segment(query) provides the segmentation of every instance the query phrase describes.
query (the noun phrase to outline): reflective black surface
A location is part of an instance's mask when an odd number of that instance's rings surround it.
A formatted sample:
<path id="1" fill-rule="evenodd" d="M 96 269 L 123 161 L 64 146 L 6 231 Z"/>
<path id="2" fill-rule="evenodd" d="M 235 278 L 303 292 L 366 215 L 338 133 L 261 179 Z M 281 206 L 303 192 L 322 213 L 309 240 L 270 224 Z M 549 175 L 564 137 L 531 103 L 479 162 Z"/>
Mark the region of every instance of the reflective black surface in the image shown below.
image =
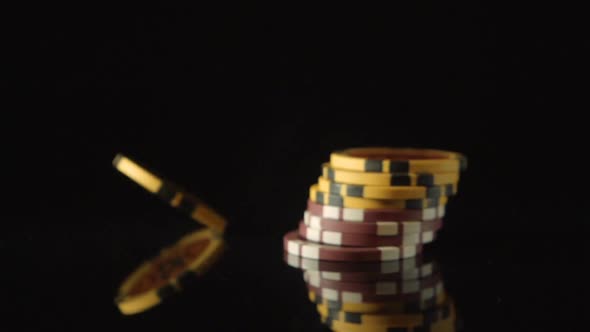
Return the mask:
<path id="1" fill-rule="evenodd" d="M 3 182 L 7 198 L 1 210 L 0 248 L 5 258 L 1 320 L 9 327 L 14 320 L 22 330 L 107 330 L 304 331 L 323 330 L 314 306 L 308 301 L 301 273 L 282 262 L 282 234 L 295 228 L 304 210 L 309 185 L 317 180 L 321 165 L 336 148 L 372 145 L 434 147 L 464 152 L 471 163 L 461 180 L 459 196 L 449 204 L 444 229 L 430 250 L 443 264 L 445 283 L 455 300 L 466 331 L 554 331 L 587 330 L 588 292 L 586 272 L 588 221 L 587 202 L 586 121 L 578 120 L 584 109 L 574 97 L 587 94 L 579 80 L 587 78 L 582 18 L 562 17 L 560 8 L 516 8 L 499 8 L 487 3 L 408 4 L 397 10 L 351 7 L 346 15 L 314 8 L 99 7 L 54 7 L 4 11 L 6 68 L 4 96 L 16 102 L 4 108 L 9 121 L 3 130 Z M 142 261 L 197 226 L 113 171 L 110 161 L 118 151 L 137 158 L 186 187 L 228 217 L 228 252 L 200 283 L 150 311 L 130 318 L 120 315 L 112 301 L 119 283 Z"/>
<path id="2" fill-rule="evenodd" d="M 13 238 L 21 239 L 18 265 L 31 273 L 8 275 L 16 295 L 9 309 L 23 315 L 25 326 L 73 328 L 92 322 L 90 329 L 126 328 L 150 330 L 197 328 L 222 331 L 286 329 L 292 331 L 324 330 L 313 304 L 309 302 L 301 272 L 288 266 L 283 260 L 281 234 L 229 234 L 227 238 L 229 248 L 219 262 L 204 276 L 179 295 L 144 313 L 128 317 L 121 315 L 113 303 L 115 292 L 120 282 L 141 261 L 156 253 L 160 245 L 173 242 L 177 237 L 194 226 L 189 219 L 165 216 L 168 211 L 154 203 L 146 206 L 153 215 L 140 217 L 82 218 L 75 224 L 48 224 L 34 231 L 13 234 Z M 588 289 L 584 275 L 584 252 L 571 252 L 566 240 L 556 249 L 553 241 L 531 240 L 531 237 L 550 237 L 550 233 L 535 232 L 509 234 L 497 232 L 477 238 L 477 232 L 458 237 L 454 227 L 462 222 L 458 210 L 462 199 L 458 198 L 459 203 L 450 205 L 445 227 L 436 243 L 427 248 L 427 253 L 437 258 L 442 265 L 445 285 L 455 300 L 460 319 L 466 331 L 519 330 L 541 330 L 578 323 L 583 316 Z M 296 219 L 279 221 L 295 227 Z M 508 226 L 511 219 L 499 221 Z"/>

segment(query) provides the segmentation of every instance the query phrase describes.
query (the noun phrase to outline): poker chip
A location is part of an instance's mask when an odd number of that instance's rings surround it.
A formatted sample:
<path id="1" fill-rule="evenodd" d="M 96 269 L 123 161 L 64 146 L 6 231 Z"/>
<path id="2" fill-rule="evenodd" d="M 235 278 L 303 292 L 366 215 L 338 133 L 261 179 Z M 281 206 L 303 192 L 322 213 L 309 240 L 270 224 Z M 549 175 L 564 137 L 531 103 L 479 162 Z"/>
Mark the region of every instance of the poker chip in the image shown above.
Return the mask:
<path id="1" fill-rule="evenodd" d="M 422 289 L 432 287 L 441 280 L 440 274 L 435 274 L 419 279 L 410 279 L 386 280 L 370 282 L 355 282 L 324 279 L 321 274 L 305 271 L 304 274 L 304 280 L 310 285 L 317 288 L 328 289 L 332 289 L 344 292 L 353 293 L 361 293 L 367 295 L 387 295 L 408 294 L 420 292 Z"/>
<path id="2" fill-rule="evenodd" d="M 307 209 L 311 214 L 335 221 L 347 221 L 361 223 L 368 223 L 396 221 L 411 220 L 421 220 L 426 221 L 444 217 L 445 213 L 445 205 L 441 205 L 436 207 L 421 209 L 406 210 L 402 209 L 359 209 L 345 208 L 321 204 L 308 200 Z"/>
<path id="3" fill-rule="evenodd" d="M 449 300 L 441 305 L 429 308 L 418 312 L 400 313 L 395 313 L 365 314 L 348 312 L 335 309 L 321 303 L 316 304 L 317 311 L 323 317 L 328 318 L 334 321 L 339 321 L 349 323 L 367 325 L 386 325 L 391 326 L 395 324 L 399 324 L 403 326 L 411 325 L 418 326 L 428 325 L 433 323 L 450 317 L 452 305 Z"/>
<path id="4" fill-rule="evenodd" d="M 455 325 L 454 323 L 455 317 L 453 313 L 451 313 L 448 318 L 433 322 L 424 324 L 416 324 L 416 322 L 405 322 L 405 320 L 401 322 L 392 322 L 388 324 L 358 324 L 339 321 L 330 319 L 326 317 L 322 317 L 322 321 L 329 327 L 335 331 L 360 332 L 379 332 L 404 331 L 411 331 L 450 332 L 455 331 Z"/>
<path id="5" fill-rule="evenodd" d="M 414 234 L 416 233 L 438 231 L 443 225 L 442 219 L 438 219 L 423 221 L 403 221 L 395 222 L 396 221 L 387 222 L 363 223 L 339 221 L 324 218 L 312 214 L 306 209 L 303 220 L 305 225 L 312 229 L 332 231 L 345 233 L 374 235 L 379 236 L 392 236 L 404 234 Z"/>
<path id="6" fill-rule="evenodd" d="M 437 198 L 416 199 L 398 200 L 390 200 L 370 199 L 355 197 L 347 197 L 320 191 L 318 185 L 314 184 L 309 188 L 309 198 L 314 202 L 326 205 L 350 208 L 369 209 L 421 209 L 439 206 L 447 203 L 448 198 L 444 196 Z"/>
<path id="7" fill-rule="evenodd" d="M 456 194 L 458 187 L 457 183 L 427 187 L 423 186 L 370 186 L 347 184 L 337 183 L 323 177 L 318 177 L 318 187 L 319 191 L 330 193 L 346 197 L 354 197 L 378 199 L 396 199 L 400 200 L 411 199 L 438 198 L 442 196 L 451 196 Z"/>
<path id="8" fill-rule="evenodd" d="M 336 168 L 347 170 L 354 170 L 366 172 L 382 172 L 386 173 L 407 172 L 429 172 L 433 173 L 442 172 L 457 172 L 461 170 L 465 170 L 467 166 L 467 158 L 463 155 L 455 152 L 431 149 L 402 148 L 380 147 L 369 147 L 367 148 L 352 148 L 333 152 L 330 156 L 330 163 Z"/>
<path id="9" fill-rule="evenodd" d="M 184 236 L 173 246 L 163 249 L 158 256 L 140 265 L 122 284 L 115 299 L 115 303 L 121 312 L 128 315 L 142 312 L 157 305 L 165 298 L 181 290 L 187 280 L 203 273 L 216 261 L 223 249 L 223 241 L 218 234 L 210 229 L 201 229 Z"/>
<path id="10" fill-rule="evenodd" d="M 336 262 L 302 258 L 294 255 L 286 254 L 284 256 L 285 262 L 292 267 L 300 269 L 312 275 L 328 280 L 355 282 L 370 282 L 386 280 L 406 280 L 423 278 L 431 275 L 439 271 L 438 265 L 433 262 L 424 262 L 421 255 L 401 260 L 397 260 L 380 262 L 367 262 L 363 263 L 347 262 Z"/>
<path id="11" fill-rule="evenodd" d="M 226 220 L 214 210 L 208 206 L 195 196 L 187 192 L 179 186 L 169 181 L 158 176 L 136 162 L 119 153 L 113 160 L 113 166 L 119 171 L 148 191 L 168 203 L 169 205 L 182 211 L 198 222 L 220 233 L 224 232 L 226 225 Z"/>
<path id="12" fill-rule="evenodd" d="M 332 245 L 352 247 L 365 247 L 400 246 L 419 245 L 425 243 L 429 243 L 433 241 L 435 237 L 434 231 L 426 231 L 414 233 L 408 233 L 391 236 L 381 236 L 366 234 L 346 233 L 334 231 L 309 228 L 302 220 L 299 225 L 299 234 L 301 238 L 312 242 Z"/>
<path id="13" fill-rule="evenodd" d="M 389 313 L 385 314 L 361 313 L 356 313 L 337 311 L 322 304 L 317 304 L 316 308 L 323 322 L 335 331 L 349 331 L 376 332 L 385 331 L 389 332 L 394 331 L 425 331 L 450 332 L 456 330 L 456 312 L 454 303 L 451 299 L 440 305 L 423 310 L 419 312 L 409 313 Z"/>
<path id="14" fill-rule="evenodd" d="M 284 261 L 293 267 L 307 271 L 317 271 L 330 273 L 339 272 L 361 272 L 390 273 L 399 273 L 403 271 L 426 268 L 427 269 L 432 268 L 433 263 L 425 261 L 422 255 L 414 256 L 404 259 L 373 262 L 366 262 L 344 261 L 345 262 L 313 259 L 306 258 L 291 254 L 284 252 Z"/>
<path id="15" fill-rule="evenodd" d="M 326 280 L 330 280 L 348 282 L 357 282 L 364 283 L 384 281 L 407 280 L 412 280 L 426 277 L 432 274 L 433 270 L 415 268 L 413 269 L 396 272 L 385 273 L 371 272 L 361 272 L 357 271 L 351 272 L 333 272 L 310 270 L 304 271 L 314 278 L 320 278 Z"/>
<path id="16" fill-rule="evenodd" d="M 366 172 L 346 170 L 335 168 L 331 165 L 326 163 L 322 165 L 322 177 L 335 182 L 343 184 L 381 186 L 428 186 L 426 187 L 441 185 L 454 184 L 459 182 L 459 172 L 431 173 L 384 173 Z"/>
<path id="17" fill-rule="evenodd" d="M 442 304 L 448 299 L 448 295 L 442 288 L 436 290 L 426 298 L 415 301 L 410 299 L 396 300 L 392 301 L 355 303 L 329 300 L 324 298 L 319 294 L 310 289 L 308 292 L 309 300 L 313 303 L 322 304 L 331 309 L 356 314 L 400 313 L 410 313 L 421 312 Z"/>
<path id="18" fill-rule="evenodd" d="M 329 318 L 333 320 L 337 320 L 345 322 L 372 325 L 382 324 L 391 320 L 402 321 L 422 321 L 423 317 L 420 313 L 396 313 L 368 314 L 350 313 L 331 308 L 326 305 L 320 303 L 315 305 L 319 314 L 323 317 Z"/>
<path id="19" fill-rule="evenodd" d="M 399 310 L 387 310 L 376 313 L 361 313 L 345 311 L 335 308 L 323 303 L 317 303 L 316 307 L 321 315 L 331 319 L 345 322 L 358 324 L 377 325 L 389 324 L 406 320 L 411 321 L 415 321 L 419 324 L 429 324 L 447 318 L 451 315 L 452 302 L 448 298 L 439 305 L 434 305 L 426 308 L 420 309 L 413 308 L 411 311 L 407 309 L 403 311 Z"/>
<path id="20" fill-rule="evenodd" d="M 317 294 L 321 294 L 322 297 L 328 300 L 350 303 L 379 302 L 403 300 L 416 301 L 424 301 L 434 297 L 434 291 L 438 288 L 444 288 L 442 282 L 438 282 L 435 286 L 427 288 L 422 288 L 415 292 L 402 292 L 394 294 L 376 294 L 373 292 L 360 292 L 340 290 L 335 288 L 319 287 L 314 286 L 308 283 L 307 286 L 309 290 L 313 291 Z"/>
<path id="21" fill-rule="evenodd" d="M 290 254 L 307 258 L 314 259 L 340 261 L 386 261 L 407 258 L 414 256 L 422 251 L 422 245 L 394 246 L 372 247 L 343 247 L 313 243 L 300 238 L 296 230 L 286 234 L 283 239 L 284 250 Z"/>

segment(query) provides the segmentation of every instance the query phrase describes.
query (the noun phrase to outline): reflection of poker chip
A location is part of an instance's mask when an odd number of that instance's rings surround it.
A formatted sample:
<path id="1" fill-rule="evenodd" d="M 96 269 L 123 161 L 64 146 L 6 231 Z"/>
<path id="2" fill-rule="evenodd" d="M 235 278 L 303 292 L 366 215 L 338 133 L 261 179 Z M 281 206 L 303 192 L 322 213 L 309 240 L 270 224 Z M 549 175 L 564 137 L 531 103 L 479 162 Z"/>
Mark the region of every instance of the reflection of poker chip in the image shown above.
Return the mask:
<path id="1" fill-rule="evenodd" d="M 445 213 L 445 205 L 430 208 L 409 210 L 399 209 L 361 209 L 345 208 L 321 204 L 308 200 L 307 209 L 311 214 L 336 221 L 346 221 L 363 223 L 390 222 L 408 220 L 430 220 L 444 217 Z"/>
<path id="2" fill-rule="evenodd" d="M 422 325 L 409 322 L 406 326 L 405 323 L 393 323 L 380 325 L 366 324 L 359 324 L 344 322 L 322 317 L 322 322 L 335 331 L 358 332 L 380 332 L 403 331 L 411 332 L 412 331 L 445 332 L 451 332 L 455 331 L 454 324 L 454 316 L 452 316 L 447 319 L 445 319 L 428 324 Z"/>
<path id="3" fill-rule="evenodd" d="M 413 260 L 413 258 L 377 263 L 350 263 L 323 261 L 312 259 L 303 258 L 285 253 L 284 259 L 290 266 L 301 269 L 310 274 L 326 280 L 330 280 L 356 282 L 369 282 L 387 280 L 406 280 L 423 278 L 429 276 L 438 271 L 438 266 L 432 262 L 431 263 L 421 262 L 421 260 Z M 343 267 L 338 265 L 344 265 Z"/>
<path id="4" fill-rule="evenodd" d="M 312 242 L 331 245 L 354 247 L 370 247 L 393 246 L 400 246 L 419 245 L 425 243 L 431 243 L 435 237 L 434 231 L 429 231 L 414 233 L 403 234 L 392 236 L 381 236 L 366 234 L 345 233 L 326 230 L 319 230 L 308 227 L 302 220 L 299 225 L 299 234 L 301 238 Z"/>
<path id="5" fill-rule="evenodd" d="M 368 314 L 352 313 L 330 308 L 322 303 L 316 305 L 318 311 L 322 317 L 332 319 L 330 320 L 365 325 L 386 325 L 391 326 L 394 324 L 399 324 L 415 326 L 420 326 L 429 325 L 433 323 L 450 317 L 451 305 L 450 301 L 446 301 L 442 306 L 435 306 L 418 312 L 408 313 L 388 313 Z"/>
<path id="6" fill-rule="evenodd" d="M 325 230 L 345 233 L 362 234 L 381 236 L 391 236 L 404 234 L 411 234 L 432 231 L 438 231 L 442 226 L 442 218 L 424 221 L 399 221 L 366 223 L 339 221 L 324 218 L 311 214 L 307 209 L 304 213 L 304 222 L 309 228 L 319 230 Z"/>
<path id="7" fill-rule="evenodd" d="M 221 233 L 225 230 L 226 223 L 225 219 L 216 212 L 193 195 L 185 191 L 171 182 L 159 177 L 137 163 L 125 156 L 119 154 L 113 159 L 113 164 L 115 168 L 148 191 L 156 195 L 173 207 L 183 211 L 195 220 Z"/>
<path id="8" fill-rule="evenodd" d="M 435 291 L 436 290 L 443 287 L 442 283 L 440 280 L 437 284 L 431 287 L 424 287 L 415 292 L 388 294 L 375 294 L 374 292 L 368 293 L 341 290 L 329 288 L 316 287 L 308 283 L 307 286 L 309 290 L 321 295 L 324 299 L 341 302 L 354 303 L 379 302 L 403 300 L 418 301 L 424 301 L 434 297 Z"/>
<path id="9" fill-rule="evenodd" d="M 333 165 L 326 163 L 322 165 L 322 176 L 331 181 L 344 184 L 360 185 L 381 186 L 430 186 L 454 184 L 459 182 L 459 172 L 429 173 L 372 173 L 339 169 L 333 167 Z"/>
<path id="10" fill-rule="evenodd" d="M 115 302 L 123 314 L 133 314 L 141 312 L 158 304 L 166 297 L 181 289 L 183 281 L 192 276 L 202 274 L 214 262 L 222 251 L 224 241 L 209 229 L 201 229 L 183 237 L 173 246 L 163 249 L 157 257 L 140 265 L 120 286 Z"/>
<path id="11" fill-rule="evenodd" d="M 352 314 L 372 314 L 395 313 L 412 313 L 421 312 L 437 306 L 443 303 L 447 298 L 447 294 L 443 292 L 425 300 L 418 301 L 402 300 L 395 301 L 373 302 L 356 303 L 326 300 L 321 295 L 317 295 L 314 291 L 309 291 L 308 295 L 311 302 L 324 305 L 331 310 L 342 311 Z"/>
<path id="12" fill-rule="evenodd" d="M 417 331 L 446 332 L 455 331 L 455 323 L 456 317 L 455 308 L 453 302 L 449 300 L 445 305 L 429 309 L 420 313 L 410 314 L 405 313 L 401 314 L 392 314 L 388 315 L 382 314 L 353 314 L 340 312 L 336 312 L 320 305 L 316 306 L 323 322 L 335 331 L 364 332 Z"/>
<path id="13" fill-rule="evenodd" d="M 423 278 L 431 275 L 435 272 L 439 272 L 438 265 L 433 262 L 423 262 L 422 255 L 402 260 L 397 260 L 381 262 L 350 263 L 346 262 L 323 261 L 319 260 L 302 258 L 294 255 L 285 254 L 284 259 L 290 266 L 301 269 L 310 274 L 328 280 L 355 282 L 370 282 L 386 280 L 406 280 Z"/>
<path id="14" fill-rule="evenodd" d="M 422 248 L 420 245 L 404 246 L 398 247 L 394 246 L 374 247 L 342 247 L 318 244 L 303 240 L 299 238 L 297 229 L 286 234 L 283 239 L 284 250 L 290 254 L 306 258 L 315 259 L 337 261 L 357 261 L 361 262 L 374 261 L 384 261 L 408 258 L 416 255 L 421 252 Z"/>
<path id="15" fill-rule="evenodd" d="M 419 293 L 424 289 L 428 289 L 437 285 L 441 280 L 440 274 L 431 275 L 424 278 L 417 279 L 397 280 L 388 280 L 372 282 L 353 282 L 336 280 L 324 279 L 318 274 L 304 271 L 304 280 L 310 285 L 317 288 L 326 289 L 332 289 L 350 294 L 357 293 L 364 295 L 391 295 Z"/>
<path id="16" fill-rule="evenodd" d="M 467 168 L 467 158 L 463 155 L 459 153 L 449 151 L 430 149 L 402 148 L 378 147 L 370 147 L 366 148 L 354 148 L 332 152 L 330 156 L 330 164 L 336 168 L 348 170 L 353 170 L 365 172 L 382 172 L 386 173 L 409 172 L 427 172 L 431 173 L 444 172 L 458 172 Z"/>
<path id="17" fill-rule="evenodd" d="M 449 197 L 443 196 L 436 198 L 397 200 L 373 199 L 354 197 L 348 197 L 330 193 L 319 190 L 318 185 L 314 183 L 309 190 L 309 199 L 314 202 L 321 204 L 347 208 L 370 209 L 422 209 L 440 206 L 446 204 Z"/>
<path id="18" fill-rule="evenodd" d="M 456 183 L 430 187 L 422 186 L 369 186 L 346 184 L 337 183 L 323 177 L 319 177 L 318 182 L 318 187 L 320 191 L 347 197 L 357 197 L 373 199 L 413 199 L 436 198 L 443 196 L 451 196 L 456 194 L 458 185 Z"/>

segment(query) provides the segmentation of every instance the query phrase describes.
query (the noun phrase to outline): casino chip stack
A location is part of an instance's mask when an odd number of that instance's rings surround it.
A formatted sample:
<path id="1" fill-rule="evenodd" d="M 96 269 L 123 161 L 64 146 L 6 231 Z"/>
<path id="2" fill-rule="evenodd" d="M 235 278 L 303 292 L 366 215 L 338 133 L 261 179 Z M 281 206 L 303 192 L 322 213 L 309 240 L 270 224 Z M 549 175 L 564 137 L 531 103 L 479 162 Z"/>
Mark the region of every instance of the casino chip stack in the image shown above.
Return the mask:
<path id="1" fill-rule="evenodd" d="M 396 327 L 407 330 L 454 331 L 454 315 L 444 291 L 439 273 L 431 267 L 425 267 L 421 253 L 424 245 L 435 240 L 437 231 L 442 228 L 445 206 L 451 197 L 457 193 L 460 172 L 466 169 L 467 161 L 462 154 L 441 150 L 379 147 L 375 148 L 356 148 L 333 152 L 328 163 L 322 164 L 322 173 L 317 183 L 310 187 L 307 209 L 296 230 L 288 232 L 283 238 L 286 258 L 290 265 L 303 269 L 312 301 L 316 302 L 323 321 L 336 331 L 397 331 Z"/>
<path id="2" fill-rule="evenodd" d="M 307 208 L 297 230 L 291 231 L 284 236 L 284 249 L 290 254 L 310 259 L 341 261 L 386 261 L 413 257 L 422 251 L 423 245 L 432 242 L 436 237 L 436 232 L 442 228 L 446 202 L 457 193 L 460 172 L 466 168 L 466 158 L 458 153 L 440 150 L 401 148 L 354 148 L 331 153 L 330 162 L 322 165 L 322 173 L 317 183 L 310 187 Z"/>

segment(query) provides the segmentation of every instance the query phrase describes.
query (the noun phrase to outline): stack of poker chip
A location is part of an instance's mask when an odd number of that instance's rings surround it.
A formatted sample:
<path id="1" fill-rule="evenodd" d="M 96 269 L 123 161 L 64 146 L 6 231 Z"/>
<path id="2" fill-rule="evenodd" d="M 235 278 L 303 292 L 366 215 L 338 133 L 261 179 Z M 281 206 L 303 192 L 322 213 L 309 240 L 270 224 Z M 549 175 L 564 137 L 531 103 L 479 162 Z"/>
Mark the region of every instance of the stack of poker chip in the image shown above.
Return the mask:
<path id="1" fill-rule="evenodd" d="M 451 197 L 457 193 L 460 172 L 466 168 L 466 158 L 458 153 L 441 150 L 379 147 L 375 148 L 356 148 L 333 152 L 330 156 L 330 162 L 322 165 L 322 173 L 317 183 L 311 186 L 306 210 L 297 230 L 289 231 L 284 237 L 284 248 L 289 265 L 303 269 L 311 300 L 315 302 L 323 321 L 333 329 L 340 331 L 389 331 L 399 328 L 435 331 L 454 331 L 454 314 L 451 301 L 445 294 L 439 271 L 430 263 L 424 262 L 422 251 L 425 244 L 435 241 L 437 232 L 442 228 L 446 205 Z"/>
<path id="2" fill-rule="evenodd" d="M 466 168 L 466 158 L 459 153 L 439 150 L 403 148 L 354 148 L 331 153 L 330 162 L 322 165 L 322 173 L 317 182 L 310 187 L 307 208 L 297 230 L 287 233 L 284 238 L 284 248 L 288 253 L 310 259 L 345 261 L 385 261 L 412 257 L 421 252 L 424 244 L 434 241 L 437 231 L 441 229 L 446 205 L 450 198 L 457 193 L 460 172 Z"/>

